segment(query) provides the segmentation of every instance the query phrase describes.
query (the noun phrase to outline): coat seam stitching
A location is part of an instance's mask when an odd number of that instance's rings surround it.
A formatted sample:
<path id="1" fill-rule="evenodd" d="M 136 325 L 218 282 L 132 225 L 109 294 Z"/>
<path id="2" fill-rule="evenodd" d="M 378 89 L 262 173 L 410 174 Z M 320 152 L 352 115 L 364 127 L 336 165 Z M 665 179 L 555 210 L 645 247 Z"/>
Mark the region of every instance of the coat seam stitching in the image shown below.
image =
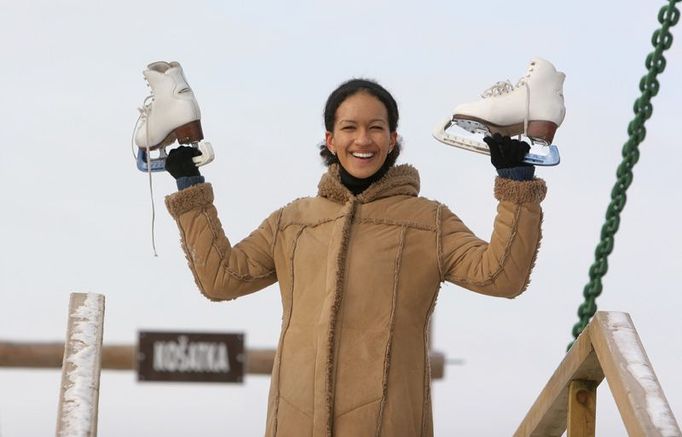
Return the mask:
<path id="1" fill-rule="evenodd" d="M 278 236 L 279 236 L 280 226 L 283 209 L 280 209 L 278 214 L 276 223 L 275 228 L 275 234 L 274 234 L 270 250 L 274 260 L 274 251 Z"/>
<path id="2" fill-rule="evenodd" d="M 422 430 L 421 433 L 423 437 L 425 432 L 424 428 L 426 425 L 424 414 L 427 409 L 427 402 L 430 402 L 431 367 L 429 353 L 430 355 L 429 344 L 428 327 L 431 322 L 431 316 L 435 308 L 439 290 L 440 287 L 437 287 L 434 293 L 431 304 L 427 312 L 423 329 L 424 352 L 424 384 L 423 398 L 421 416 L 421 426 Z"/>
<path id="3" fill-rule="evenodd" d="M 296 237 L 292 245 L 291 253 L 289 258 L 290 266 L 290 280 L 291 284 L 290 288 L 291 294 L 291 301 L 286 322 L 286 325 L 283 330 L 280 341 L 277 367 L 277 373 L 278 377 L 277 384 L 277 395 L 275 404 L 274 419 L 274 433 L 276 436 L 278 424 L 278 419 L 280 391 L 281 379 L 280 377 L 281 361 L 283 350 L 284 339 L 288 331 L 292 317 L 294 300 L 294 282 L 295 278 L 294 271 L 294 259 L 299 238 L 305 228 L 301 227 L 297 233 Z"/>
<path id="4" fill-rule="evenodd" d="M 297 406 L 290 400 L 285 396 L 283 395 L 278 396 L 293 408 L 310 419 L 312 420 L 313 416 L 310 414 L 304 411 Z M 274 431 L 276 434 L 277 428 L 276 422 L 275 422 L 275 426 Z"/>
<path id="5" fill-rule="evenodd" d="M 497 269 L 492 273 L 488 275 L 488 278 L 481 281 L 475 281 L 469 280 L 463 277 L 452 276 L 452 279 L 458 283 L 463 284 L 479 286 L 483 286 L 491 284 L 503 270 L 510 256 L 512 246 L 515 241 L 518 234 L 518 228 L 521 212 L 521 205 L 517 205 L 514 215 L 514 219 L 512 225 L 512 230 L 505 246 L 504 252 L 498 263 Z"/>
<path id="6" fill-rule="evenodd" d="M 381 396 L 370 401 L 366 402 L 351 409 L 341 414 L 336 417 L 337 419 L 347 415 L 357 410 L 377 402 L 381 400 Z"/>
<path id="7" fill-rule="evenodd" d="M 366 223 L 383 225 L 383 224 L 396 226 L 403 227 L 407 227 L 432 232 L 436 230 L 436 227 L 410 221 L 399 221 L 387 219 L 381 219 L 369 217 L 358 217 L 355 221 L 355 223 Z"/>
<path id="8" fill-rule="evenodd" d="M 543 215 L 541 211 L 540 215 L 540 219 L 538 225 L 538 237 L 537 241 L 535 245 L 535 250 L 527 271 L 526 274 L 526 279 L 524 283 L 521 288 L 521 291 L 517 295 L 525 291 L 530 283 L 530 276 L 536 262 L 542 238 L 542 227 Z"/>
<path id="9" fill-rule="evenodd" d="M 205 296 L 212 300 L 216 299 L 209 297 L 205 290 L 204 286 L 200 280 L 196 270 L 195 263 L 192 256 L 190 255 L 186 241 L 186 233 L 178 221 L 177 224 L 181 234 L 181 244 L 183 249 L 191 271 L 195 279 L 195 282 L 204 296 Z"/>
<path id="10" fill-rule="evenodd" d="M 332 222 L 344 217 L 344 214 L 340 214 L 335 216 L 321 220 L 317 222 L 312 223 L 298 222 L 294 221 L 286 223 L 283 225 L 281 225 L 281 230 L 285 230 L 287 228 L 291 226 L 302 226 L 314 228 L 327 223 Z"/>
<path id="11" fill-rule="evenodd" d="M 386 400 L 388 389 L 388 379 L 390 370 L 392 345 L 395 323 L 395 316 L 397 304 L 398 294 L 399 273 L 401 265 L 407 227 L 403 226 L 401 230 L 399 243 L 394 263 L 393 288 L 389 326 L 389 334 L 384 359 L 384 366 L 382 394 L 377 424 L 376 437 L 379 437 L 381 434 L 384 410 L 386 404 Z"/>
<path id="12" fill-rule="evenodd" d="M 276 270 L 269 270 L 264 273 L 256 275 L 240 274 L 229 267 L 229 259 L 226 259 L 226 254 L 217 244 L 217 233 L 215 230 L 215 225 L 206 210 L 202 210 L 202 213 L 209 224 L 209 228 L 212 234 L 211 246 L 218 252 L 220 258 L 223 262 L 222 265 L 224 270 L 227 271 L 230 276 L 238 280 L 245 282 L 251 282 L 271 276 Z M 234 250 L 233 246 L 232 250 Z"/>
<path id="13" fill-rule="evenodd" d="M 442 211 L 443 205 L 440 203 L 436 211 L 436 247 L 438 264 L 438 268 L 440 277 L 440 281 L 443 282 L 445 278 L 444 270 L 442 264 L 442 229 L 441 225 L 442 215 Z"/>
<path id="14" fill-rule="evenodd" d="M 342 230 L 342 237 L 337 258 L 337 268 L 333 302 L 329 325 L 327 352 L 327 365 L 325 381 L 325 385 L 327 416 L 327 428 L 326 433 L 328 437 L 333 437 L 334 413 L 333 415 L 334 404 L 335 352 L 336 324 L 342 301 L 345 271 L 345 265 L 351 230 L 352 220 L 355 210 L 356 205 L 354 201 L 350 201 L 348 205 L 349 210 L 345 215 L 345 220 Z"/>

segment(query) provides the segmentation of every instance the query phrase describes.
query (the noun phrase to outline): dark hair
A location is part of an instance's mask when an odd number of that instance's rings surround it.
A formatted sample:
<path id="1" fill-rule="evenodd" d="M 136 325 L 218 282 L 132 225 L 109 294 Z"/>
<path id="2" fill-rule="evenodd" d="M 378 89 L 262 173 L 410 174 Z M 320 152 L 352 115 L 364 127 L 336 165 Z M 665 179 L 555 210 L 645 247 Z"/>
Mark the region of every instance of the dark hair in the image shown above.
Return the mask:
<path id="1" fill-rule="evenodd" d="M 381 101 L 387 109 L 389 130 L 391 133 L 396 132 L 399 118 L 399 113 L 396 101 L 389 92 L 375 81 L 367 79 L 351 79 L 338 86 L 329 96 L 326 102 L 324 113 L 325 130 L 332 132 L 334 127 L 337 108 L 348 98 L 358 93 L 363 92 L 371 95 Z M 319 147 L 321 156 L 326 166 L 339 162 L 337 156 L 332 154 L 328 149 L 324 141 Z M 395 164 L 401 150 L 401 143 L 399 138 L 394 148 L 387 156 L 386 163 L 389 167 Z"/>

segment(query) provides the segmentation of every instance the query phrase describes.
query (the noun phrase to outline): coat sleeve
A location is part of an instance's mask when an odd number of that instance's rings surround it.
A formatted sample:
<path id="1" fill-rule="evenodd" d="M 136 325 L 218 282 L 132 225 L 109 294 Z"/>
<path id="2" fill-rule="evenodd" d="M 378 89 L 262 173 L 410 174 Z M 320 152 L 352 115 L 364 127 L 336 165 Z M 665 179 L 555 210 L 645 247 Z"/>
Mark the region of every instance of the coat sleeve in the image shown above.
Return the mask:
<path id="1" fill-rule="evenodd" d="M 460 219 L 445 207 L 441 207 L 439 221 L 439 256 L 442 279 L 483 294 L 512 298 L 523 292 L 527 288 L 531 271 L 534 264 L 541 238 L 542 211 L 540 205 L 546 194 L 546 185 L 542 179 L 535 179 L 528 181 L 516 181 L 499 177 L 495 180 L 495 197 L 499 200 L 493 231 L 489 243 L 478 238 L 464 225 Z"/>
<path id="2" fill-rule="evenodd" d="M 230 300 L 261 289 L 277 281 L 273 252 L 278 230 L 278 221 L 281 214 L 281 209 L 275 212 L 247 237 L 233 247 L 225 235 L 213 204 L 213 192 L 210 184 L 204 183 L 185 189 L 166 197 L 166 206 L 178 225 L 181 236 L 181 243 L 190 267 L 200 291 L 211 300 Z"/>

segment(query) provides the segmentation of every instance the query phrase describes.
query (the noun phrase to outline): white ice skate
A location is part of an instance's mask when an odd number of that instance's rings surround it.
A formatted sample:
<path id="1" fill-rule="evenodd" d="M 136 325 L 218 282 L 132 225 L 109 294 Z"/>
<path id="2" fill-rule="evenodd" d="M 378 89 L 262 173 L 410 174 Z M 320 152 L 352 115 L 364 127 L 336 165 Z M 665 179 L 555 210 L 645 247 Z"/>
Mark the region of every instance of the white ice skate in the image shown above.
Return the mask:
<path id="1" fill-rule="evenodd" d="M 186 80 L 182 68 L 178 62 L 169 62 L 159 61 L 148 65 L 147 69 L 143 73 L 151 92 L 139 109 L 140 115 L 135 126 L 134 139 L 135 143 L 138 147 L 136 158 L 138 169 L 145 172 L 165 170 L 166 148 L 177 140 L 180 144 L 191 144 L 203 153 L 193 159 L 197 166 L 206 165 L 214 159 L 214 153 L 210 144 L 203 139 L 200 110 L 193 92 Z M 150 158 L 153 150 L 158 150 L 158 157 Z"/>
<path id="2" fill-rule="evenodd" d="M 508 136 L 520 136 L 531 144 L 531 151 L 524 159 L 525 163 L 544 166 L 558 165 L 560 158 L 557 146 L 551 144 L 557 129 L 561 124 L 565 115 L 563 92 L 564 73 L 558 72 L 550 62 L 540 58 L 533 58 L 526 73 L 514 86 L 508 81 L 498 82 L 483 93 L 480 100 L 457 106 L 450 117 L 434 129 L 433 136 L 445 144 L 480 153 L 489 154 L 488 146 L 482 141 L 482 137 L 496 133 Z M 452 133 L 448 132 L 449 128 L 457 129 Z"/>

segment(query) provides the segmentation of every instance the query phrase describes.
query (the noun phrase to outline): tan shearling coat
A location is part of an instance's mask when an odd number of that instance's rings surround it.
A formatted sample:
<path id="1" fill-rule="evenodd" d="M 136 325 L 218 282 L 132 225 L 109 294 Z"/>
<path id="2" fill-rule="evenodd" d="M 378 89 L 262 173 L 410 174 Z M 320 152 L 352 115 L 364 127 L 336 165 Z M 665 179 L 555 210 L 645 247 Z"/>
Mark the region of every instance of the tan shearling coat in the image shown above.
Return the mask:
<path id="1" fill-rule="evenodd" d="M 526 289 L 541 237 L 541 202 L 547 191 L 543 180 L 515 181 L 497 177 L 494 192 L 499 204 L 490 243 L 477 238 L 445 205 L 419 197 L 419 177 L 417 171 L 409 165 L 393 166 L 383 178 L 355 197 L 341 184 L 336 164 L 320 180 L 318 197 L 298 199 L 269 216 L 258 229 L 234 246 L 226 239 L 214 206 L 211 184 L 199 184 L 167 197 L 166 205 L 178 224 L 189 265 L 201 292 L 211 300 L 230 300 L 279 282 L 283 307 L 282 328 L 271 381 L 265 437 L 429 437 L 433 435 L 430 396 L 430 370 L 427 345 L 427 328 L 441 283 L 446 280 L 476 292 L 512 298 Z"/>

